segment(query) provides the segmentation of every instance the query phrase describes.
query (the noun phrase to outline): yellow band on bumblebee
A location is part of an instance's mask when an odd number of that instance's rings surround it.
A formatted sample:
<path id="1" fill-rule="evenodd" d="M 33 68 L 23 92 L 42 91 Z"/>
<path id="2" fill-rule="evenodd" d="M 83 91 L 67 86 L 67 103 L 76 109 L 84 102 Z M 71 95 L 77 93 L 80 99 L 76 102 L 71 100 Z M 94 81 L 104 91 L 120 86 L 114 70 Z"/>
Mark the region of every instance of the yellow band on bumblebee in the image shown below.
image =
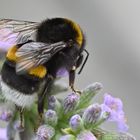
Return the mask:
<path id="1" fill-rule="evenodd" d="M 10 48 L 9 49 L 7 53 L 6 57 L 8 60 L 16 62 L 17 58 L 15 54 L 17 50 L 18 49 L 16 45 L 15 45 Z"/>
<path id="2" fill-rule="evenodd" d="M 80 46 L 81 48 L 83 41 L 83 34 L 81 29 L 79 25 L 76 23 L 68 19 L 65 20 L 67 21 L 72 25 L 74 29 L 77 33 L 76 42 L 77 40 L 77 42 Z"/>
<path id="3" fill-rule="evenodd" d="M 39 78 L 44 78 L 47 73 L 47 71 L 46 67 L 45 67 L 42 65 L 39 66 L 34 68 L 31 68 L 28 72 L 28 74 L 32 75 Z"/>

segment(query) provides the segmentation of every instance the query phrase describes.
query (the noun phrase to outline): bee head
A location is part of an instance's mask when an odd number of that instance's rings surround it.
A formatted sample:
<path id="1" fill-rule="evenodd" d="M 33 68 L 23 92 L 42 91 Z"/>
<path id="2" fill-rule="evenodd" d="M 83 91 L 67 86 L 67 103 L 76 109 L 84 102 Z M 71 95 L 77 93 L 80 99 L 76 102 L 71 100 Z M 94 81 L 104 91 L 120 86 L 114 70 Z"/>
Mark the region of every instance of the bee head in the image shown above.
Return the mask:
<path id="1" fill-rule="evenodd" d="M 70 54 L 74 55 L 77 51 L 76 59 L 77 63 L 77 67 L 78 67 L 83 63 L 83 64 L 79 72 L 79 74 L 82 70 L 85 64 L 88 57 L 88 54 L 84 62 L 83 62 L 83 54 L 82 56 L 83 51 L 88 52 L 84 50 L 85 44 L 85 38 L 82 30 L 78 24 L 73 21 L 69 19 L 63 18 L 53 18 L 51 19 L 47 19 L 42 22 L 38 27 L 37 29 L 36 40 L 37 42 L 50 43 L 54 43 L 62 41 L 66 42 L 70 46 L 74 46 L 71 48 L 65 50 L 69 52 L 69 54 Z M 76 51 L 73 51 L 74 50 Z"/>

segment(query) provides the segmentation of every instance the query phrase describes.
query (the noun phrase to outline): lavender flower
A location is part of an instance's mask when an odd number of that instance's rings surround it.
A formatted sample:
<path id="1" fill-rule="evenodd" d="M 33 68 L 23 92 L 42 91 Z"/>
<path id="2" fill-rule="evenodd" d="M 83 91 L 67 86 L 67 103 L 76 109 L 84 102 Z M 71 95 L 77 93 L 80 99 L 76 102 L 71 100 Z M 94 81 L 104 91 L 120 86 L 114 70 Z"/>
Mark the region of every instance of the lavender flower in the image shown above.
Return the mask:
<path id="1" fill-rule="evenodd" d="M 77 135 L 77 140 L 97 140 L 95 136 L 89 131 L 82 131 L 81 133 Z"/>
<path id="2" fill-rule="evenodd" d="M 56 126 L 57 125 L 58 117 L 55 111 L 52 110 L 48 110 L 45 114 L 45 120 L 46 124 L 48 124 L 52 126 Z"/>
<path id="3" fill-rule="evenodd" d="M 6 129 L 4 128 L 0 128 L 0 140 L 7 140 L 6 135 Z"/>
<path id="4" fill-rule="evenodd" d="M 101 113 L 101 106 L 98 104 L 92 104 L 94 105 L 90 105 L 84 112 L 82 118 L 84 122 L 85 126 L 86 125 L 90 124 L 91 125 L 95 123 L 99 120 Z"/>
<path id="5" fill-rule="evenodd" d="M 125 117 L 123 109 L 123 105 L 122 101 L 118 98 L 115 98 L 108 94 L 105 94 L 104 99 L 104 103 L 100 106 L 102 106 L 102 113 L 103 115 L 106 111 L 107 112 L 111 115 L 109 115 L 108 121 L 112 121 L 117 123 L 119 131 L 126 131 L 128 130 L 128 126 L 127 126 Z"/>
<path id="6" fill-rule="evenodd" d="M 69 94 L 64 100 L 64 104 L 63 106 L 64 108 L 64 112 L 66 113 L 74 110 L 76 107 L 79 101 L 80 96 L 78 94 L 73 93 Z"/>
<path id="7" fill-rule="evenodd" d="M 71 128 L 73 129 L 71 130 L 77 131 L 75 132 L 82 130 L 84 126 L 83 125 L 83 121 L 81 117 L 79 117 L 81 116 L 77 114 L 73 116 L 72 116 L 69 123 Z"/>
<path id="8" fill-rule="evenodd" d="M 5 121 L 10 121 L 10 120 L 14 115 L 15 109 L 15 105 L 12 103 L 7 101 L 6 103 L 5 98 L 4 100 L 3 96 L 0 96 L 1 101 L 0 106 L 0 120 Z"/>
<path id="9" fill-rule="evenodd" d="M 90 100 L 91 102 L 93 97 L 103 86 L 99 83 L 94 83 L 83 90 L 81 96 L 74 93 L 72 93 L 63 100 L 58 99 L 54 96 L 50 96 L 48 100 L 47 112 L 44 114 L 44 118 L 43 125 L 39 127 L 36 134 L 33 138 L 29 137 L 29 139 L 40 140 L 98 140 L 137 140 L 133 136 L 127 133 L 114 133 L 106 131 L 107 130 L 100 129 L 100 125 L 105 121 L 112 121 L 117 122 L 118 128 L 122 131 L 126 131 L 128 127 L 125 121 L 125 116 L 123 110 L 123 105 L 120 99 L 112 97 L 111 95 L 106 94 L 104 98 L 104 103 L 100 105 L 98 104 L 94 104 L 90 105 Z M 36 105 L 31 108 L 31 113 L 26 112 L 24 117 L 27 125 L 28 129 L 24 131 L 24 128 L 21 126 L 19 121 L 16 122 L 13 130 L 13 122 L 17 119 L 17 114 L 15 109 L 12 104 L 0 106 L 1 114 L 0 112 L 0 117 L 5 119 L 6 114 L 2 113 L 6 110 L 11 110 L 15 114 L 9 123 L 7 129 L 7 133 L 8 139 L 14 139 L 16 134 L 15 128 L 19 132 L 21 139 L 28 139 L 28 137 L 33 131 L 29 125 L 36 127 L 36 122 L 29 121 L 38 115 L 36 113 Z M 53 85 L 56 89 L 57 92 L 57 89 L 56 85 Z"/>
<path id="10" fill-rule="evenodd" d="M 6 110 L 8 111 L 1 111 L 0 114 L 0 120 L 4 121 L 8 121 L 12 118 L 13 114 L 13 112 L 9 110 L 10 111 Z"/>
<path id="11" fill-rule="evenodd" d="M 60 139 L 58 140 L 76 140 L 75 136 L 74 136 L 70 134 L 60 137 Z"/>
<path id="12" fill-rule="evenodd" d="M 54 128 L 48 125 L 43 125 L 39 127 L 37 131 L 37 136 L 38 140 L 49 140 L 55 135 L 55 131 Z"/>

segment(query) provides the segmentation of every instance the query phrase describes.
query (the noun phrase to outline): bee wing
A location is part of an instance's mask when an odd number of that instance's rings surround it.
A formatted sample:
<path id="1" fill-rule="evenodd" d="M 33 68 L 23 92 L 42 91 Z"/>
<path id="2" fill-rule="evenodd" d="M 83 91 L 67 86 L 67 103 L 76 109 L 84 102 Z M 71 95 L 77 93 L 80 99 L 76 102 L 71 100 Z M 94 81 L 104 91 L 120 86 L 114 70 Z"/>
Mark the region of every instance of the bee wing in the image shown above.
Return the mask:
<path id="1" fill-rule="evenodd" d="M 36 30 L 37 27 L 39 23 L 37 22 L 24 21 L 11 19 L 0 19 L 0 41 L 2 45 L 3 46 L 0 46 L 1 47 L 7 46 L 6 48 L 10 47 L 12 45 L 17 44 L 21 44 L 27 42 L 27 40 L 29 40 L 32 35 Z"/>
<path id="2" fill-rule="evenodd" d="M 17 50 L 16 55 L 17 57 L 16 72 L 20 74 L 23 73 L 28 72 L 26 71 L 32 68 L 36 67 L 45 63 L 50 60 L 52 56 L 64 48 L 66 48 L 68 45 L 65 43 L 61 41 L 53 44 L 49 44 L 38 42 L 33 42 L 25 44 Z"/>

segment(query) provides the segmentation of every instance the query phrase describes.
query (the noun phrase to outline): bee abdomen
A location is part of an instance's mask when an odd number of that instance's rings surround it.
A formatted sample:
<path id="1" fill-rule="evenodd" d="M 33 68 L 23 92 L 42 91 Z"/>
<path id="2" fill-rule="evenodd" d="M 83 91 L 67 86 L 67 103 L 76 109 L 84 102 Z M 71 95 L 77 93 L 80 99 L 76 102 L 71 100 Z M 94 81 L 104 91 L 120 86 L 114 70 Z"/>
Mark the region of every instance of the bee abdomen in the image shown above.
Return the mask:
<path id="1" fill-rule="evenodd" d="M 29 108 L 35 101 L 37 98 L 37 93 L 34 93 L 30 95 L 26 95 L 19 91 L 11 87 L 1 80 L 1 86 L 2 94 L 5 99 L 6 100 L 11 101 L 17 105 L 18 106 L 20 106 L 24 108 L 25 107 Z"/>
<path id="2" fill-rule="evenodd" d="M 14 89 L 15 89 L 20 92 L 26 95 L 30 95 L 38 91 L 40 82 L 41 82 L 39 78 L 38 80 L 36 77 L 31 76 L 27 77 L 26 75 L 17 75 L 14 67 L 9 66 L 6 62 L 3 65 L 1 73 L 1 77 L 4 82 L 8 85 Z"/>

